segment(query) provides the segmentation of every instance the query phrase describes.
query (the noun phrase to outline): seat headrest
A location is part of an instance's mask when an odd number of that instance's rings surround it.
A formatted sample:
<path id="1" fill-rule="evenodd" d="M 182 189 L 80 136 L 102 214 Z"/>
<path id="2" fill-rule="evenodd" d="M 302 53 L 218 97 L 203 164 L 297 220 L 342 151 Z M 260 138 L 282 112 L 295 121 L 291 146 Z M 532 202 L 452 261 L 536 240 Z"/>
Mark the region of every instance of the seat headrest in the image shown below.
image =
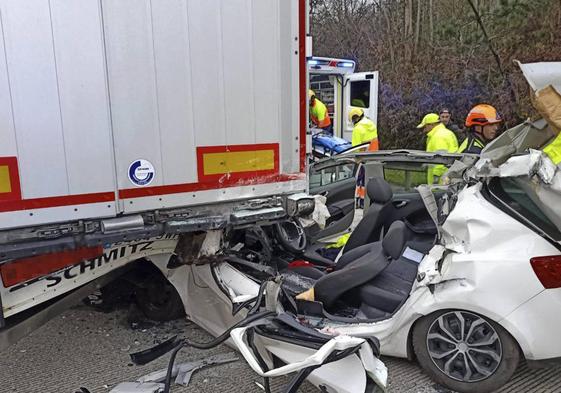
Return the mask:
<path id="1" fill-rule="evenodd" d="M 384 204 L 390 201 L 393 197 L 393 193 L 390 184 L 382 178 L 378 177 L 370 178 L 367 185 L 367 192 L 368 196 L 373 203 Z"/>
<path id="2" fill-rule="evenodd" d="M 407 230 L 406 225 L 401 221 L 394 221 L 391 225 L 387 232 L 382 241 L 382 246 L 387 255 L 389 255 L 393 260 L 398 259 L 401 255 L 406 242 Z"/>

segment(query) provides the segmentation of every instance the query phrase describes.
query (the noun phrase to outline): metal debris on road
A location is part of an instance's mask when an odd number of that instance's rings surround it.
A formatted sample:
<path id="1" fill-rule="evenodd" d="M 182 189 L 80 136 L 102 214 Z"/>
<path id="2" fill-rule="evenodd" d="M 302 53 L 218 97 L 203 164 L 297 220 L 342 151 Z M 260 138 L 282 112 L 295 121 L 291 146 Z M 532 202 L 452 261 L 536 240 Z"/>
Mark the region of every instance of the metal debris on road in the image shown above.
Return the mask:
<path id="1" fill-rule="evenodd" d="M 159 393 L 163 391 L 164 387 L 164 383 L 144 382 L 124 382 L 119 384 L 109 392 L 112 393 Z"/>
<path id="2" fill-rule="evenodd" d="M 194 372 L 206 367 L 234 362 L 240 359 L 232 354 L 221 354 L 208 357 L 205 359 L 174 365 L 172 371 L 172 378 L 175 377 L 175 384 L 187 387 Z M 167 372 L 167 368 L 150 373 L 140 378 L 133 382 L 128 382 L 120 383 L 111 390 L 110 393 L 155 393 L 160 392 L 163 387 Z"/>

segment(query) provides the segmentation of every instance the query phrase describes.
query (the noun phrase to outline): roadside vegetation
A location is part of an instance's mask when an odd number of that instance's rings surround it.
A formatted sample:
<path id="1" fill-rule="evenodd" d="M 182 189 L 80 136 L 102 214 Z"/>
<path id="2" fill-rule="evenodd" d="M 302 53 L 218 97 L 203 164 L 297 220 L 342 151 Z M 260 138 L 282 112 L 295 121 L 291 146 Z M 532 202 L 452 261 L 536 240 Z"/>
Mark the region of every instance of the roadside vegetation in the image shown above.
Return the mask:
<path id="1" fill-rule="evenodd" d="M 422 139 L 415 128 L 423 114 L 446 107 L 452 112 L 453 121 L 460 126 L 472 105 L 483 102 L 496 106 L 506 119 L 506 125 L 510 126 L 535 115 L 528 98 L 528 86 L 514 61 L 529 62 L 561 60 L 561 0 L 311 0 L 311 27 L 314 38 L 314 54 L 318 56 L 331 56 L 356 59 L 360 71 L 380 70 L 379 135 L 382 149 L 403 148 L 423 148 Z M 460 141 L 465 137 L 460 131 L 458 136 Z"/>

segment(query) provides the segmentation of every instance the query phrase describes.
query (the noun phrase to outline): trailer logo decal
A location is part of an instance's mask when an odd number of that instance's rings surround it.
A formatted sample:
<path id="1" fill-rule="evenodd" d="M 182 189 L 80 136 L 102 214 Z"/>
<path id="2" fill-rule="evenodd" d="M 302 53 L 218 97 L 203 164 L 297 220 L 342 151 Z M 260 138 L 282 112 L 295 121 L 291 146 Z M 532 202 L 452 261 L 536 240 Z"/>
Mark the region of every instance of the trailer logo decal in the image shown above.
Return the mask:
<path id="1" fill-rule="evenodd" d="M 149 253 L 156 251 L 162 252 L 161 245 L 153 246 L 160 241 L 173 240 L 177 239 L 177 235 L 173 234 L 165 234 L 149 240 L 122 244 L 116 243 L 102 254 L 91 258 L 85 259 L 76 264 L 70 265 L 50 274 L 34 278 L 26 282 L 15 285 L 8 290 L 9 294 L 15 292 L 39 282 L 46 282 L 45 290 L 60 284 L 65 280 L 71 280 L 88 273 L 91 275 L 90 280 L 96 277 L 95 272 L 112 263 L 119 263 L 114 268 L 133 260 L 135 255 L 141 253 Z M 105 274 L 101 271 L 98 275 Z"/>
<path id="2" fill-rule="evenodd" d="M 128 173 L 130 181 L 134 184 L 138 186 L 142 186 L 149 185 L 152 181 L 154 179 L 155 173 L 154 167 L 150 161 L 142 159 L 140 159 L 133 162 L 129 167 Z"/>
<path id="3" fill-rule="evenodd" d="M 75 264 L 81 260 L 98 257 L 103 254 L 103 249 L 100 245 L 95 247 L 83 247 L 56 253 L 49 253 L 20 259 L 0 265 L 0 275 L 5 288 L 7 288 L 23 282 L 28 282 L 32 279 L 46 275 Z"/>

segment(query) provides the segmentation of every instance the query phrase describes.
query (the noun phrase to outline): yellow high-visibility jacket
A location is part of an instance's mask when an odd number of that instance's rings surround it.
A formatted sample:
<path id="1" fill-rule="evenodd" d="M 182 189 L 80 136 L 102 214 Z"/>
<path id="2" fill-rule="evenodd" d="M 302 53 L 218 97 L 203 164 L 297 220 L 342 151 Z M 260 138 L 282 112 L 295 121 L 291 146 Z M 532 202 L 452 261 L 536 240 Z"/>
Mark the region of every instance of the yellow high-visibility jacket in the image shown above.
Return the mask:
<path id="1" fill-rule="evenodd" d="M 546 146 L 543 150 L 544 153 L 548 155 L 548 157 L 552 160 L 555 165 L 558 165 L 561 161 L 561 133 L 559 133 L 553 141 Z"/>
<path id="2" fill-rule="evenodd" d="M 355 125 L 352 134 L 352 146 L 355 146 L 364 143 L 370 142 L 378 138 L 377 132 L 377 128 L 373 121 L 365 116 Z"/>
<path id="3" fill-rule="evenodd" d="M 428 152 L 438 152 L 438 151 L 450 153 L 456 153 L 458 150 L 458 142 L 455 134 L 446 128 L 444 124 L 439 124 L 431 130 L 427 135 L 426 150 Z M 434 180 L 434 176 L 440 177 L 446 172 L 447 168 L 443 165 L 434 165 L 429 168 L 427 175 L 428 184 L 433 184 Z"/>
<path id="4" fill-rule="evenodd" d="M 327 127 L 331 125 L 331 121 L 328 113 L 326 105 L 316 98 L 315 97 L 314 104 L 310 108 L 310 115 L 313 123 L 317 125 L 318 127 L 323 128 Z"/>

